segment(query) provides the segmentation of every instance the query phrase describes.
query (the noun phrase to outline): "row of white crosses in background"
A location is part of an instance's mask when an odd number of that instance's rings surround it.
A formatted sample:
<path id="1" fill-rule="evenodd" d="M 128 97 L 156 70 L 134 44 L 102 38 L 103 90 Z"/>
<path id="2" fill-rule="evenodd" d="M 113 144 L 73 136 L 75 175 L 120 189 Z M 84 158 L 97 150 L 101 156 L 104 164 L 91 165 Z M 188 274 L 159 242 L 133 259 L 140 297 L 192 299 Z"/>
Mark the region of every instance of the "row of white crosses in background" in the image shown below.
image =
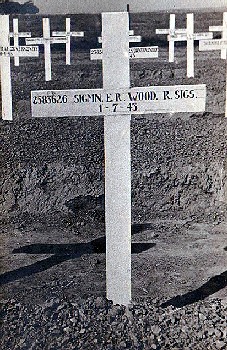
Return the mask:
<path id="1" fill-rule="evenodd" d="M 71 37 L 83 37 L 85 32 L 72 32 L 71 29 L 70 18 L 66 18 L 66 31 L 59 32 L 57 31 L 52 32 L 53 37 L 61 37 L 55 40 L 50 37 L 50 26 L 49 19 L 45 18 L 43 21 L 43 38 L 34 38 L 26 40 L 26 45 L 32 45 L 37 43 L 37 45 L 44 45 L 45 52 L 48 52 L 49 50 L 47 46 L 48 44 L 48 39 L 50 42 L 50 44 L 58 43 L 66 43 L 66 64 L 69 65 L 71 64 L 70 56 L 71 46 Z M 10 33 L 10 37 L 14 38 L 14 44 L 13 42 L 14 47 L 19 47 L 19 38 L 31 38 L 31 32 L 19 32 L 18 27 L 18 19 L 13 19 L 13 32 Z M 15 66 L 19 66 L 19 57 L 15 56 L 14 58 Z M 46 71 L 46 78 L 51 78 L 51 72 Z M 48 71 L 50 68 L 50 64 L 51 63 L 47 62 L 46 66 Z M 45 61 L 49 59 L 45 55 Z M 61 39 L 67 39 L 62 42 Z M 47 44 L 45 46 L 44 41 Z M 46 39 L 43 41 L 44 40 L 41 39 Z"/>
<path id="2" fill-rule="evenodd" d="M 129 48 L 129 57 L 130 59 L 147 58 L 157 58 L 158 56 L 158 46 L 151 46 L 149 47 L 133 47 Z M 93 60 L 97 60 L 102 59 L 102 49 L 91 49 L 90 52 L 90 59 Z M 137 42 L 141 42 L 142 38 L 141 36 L 135 36 L 133 30 L 129 30 L 128 34 L 129 36 L 129 42 L 133 42 L 133 43 Z M 101 45 L 102 43 L 102 36 L 98 37 L 98 41 Z"/>
<path id="3" fill-rule="evenodd" d="M 38 44 L 44 45 L 45 72 L 45 77 L 46 81 L 51 80 L 51 64 L 50 45 L 52 44 L 61 43 L 65 43 L 66 45 L 66 64 L 69 65 L 71 64 L 71 37 L 82 37 L 84 36 L 84 32 L 77 32 L 71 31 L 71 23 L 70 18 L 66 18 L 66 31 L 53 31 L 52 34 L 52 38 L 50 35 L 50 23 L 48 18 L 44 18 L 43 21 L 43 38 L 27 39 L 26 42 L 28 44 L 32 44 L 32 40 L 34 43 L 38 42 Z"/>
<path id="4" fill-rule="evenodd" d="M 105 213 L 106 235 L 106 290 L 108 299 L 113 300 L 113 304 L 121 304 L 128 305 L 131 300 L 131 182 L 130 127 L 131 114 L 158 113 L 185 112 L 201 112 L 205 110 L 206 90 L 205 85 L 154 86 L 130 88 L 129 47 L 130 37 L 128 33 L 129 29 L 129 20 L 127 11 L 122 13 L 102 13 L 102 57 L 103 79 L 103 89 L 75 90 L 46 90 L 32 91 L 31 95 L 32 113 L 33 117 L 91 116 L 96 115 L 104 115 L 105 172 Z"/>
<path id="5" fill-rule="evenodd" d="M 3 119 L 8 120 L 12 120 L 12 97 L 11 74 L 10 57 L 14 57 L 15 66 L 19 66 L 19 57 L 39 57 L 39 48 L 37 45 L 44 45 L 45 71 L 45 76 L 46 80 L 51 80 L 51 59 L 50 44 L 57 43 L 66 43 L 66 64 L 70 64 L 70 36 L 83 36 L 83 32 L 70 32 L 70 18 L 66 18 L 66 32 L 62 32 L 64 37 L 59 37 L 60 32 L 54 32 L 55 37 L 50 37 L 50 24 L 48 18 L 43 18 L 43 38 L 31 38 L 31 32 L 19 32 L 18 27 L 18 19 L 13 19 L 13 32 L 9 31 L 9 15 L 0 15 L 0 29 L 1 33 L 0 38 L 0 43 L 1 77 L 5 77 L 1 81 L 2 116 Z M 26 41 L 26 46 L 19 46 L 19 38 L 23 37 Z M 13 38 L 14 45 L 10 47 L 10 38 Z M 30 45 L 34 45 L 36 46 L 28 46 Z"/>
<path id="6" fill-rule="evenodd" d="M 219 27 L 210 27 L 210 29 L 213 29 L 222 31 L 222 39 L 204 40 L 200 40 L 199 43 L 199 50 L 202 51 L 210 51 L 221 50 L 221 58 L 226 60 L 226 92 L 225 111 L 225 117 L 227 117 L 227 54 L 226 56 L 227 48 L 227 12 L 223 13 L 223 25 Z"/>
<path id="7" fill-rule="evenodd" d="M 194 40 L 197 40 L 201 38 L 212 38 L 213 33 L 194 33 L 193 26 L 194 28 L 194 21 L 193 14 L 187 14 L 187 29 L 175 29 L 175 14 L 170 14 L 170 29 L 157 29 L 156 34 L 168 34 L 169 44 L 169 60 L 174 62 L 174 42 L 176 41 L 187 40 L 187 77 L 194 76 Z M 53 32 L 53 37 L 50 36 L 50 24 L 48 18 L 43 18 L 43 38 L 34 38 L 26 39 L 26 43 L 32 45 L 36 44 L 39 45 L 44 45 L 45 59 L 45 74 L 46 80 L 51 80 L 51 62 L 50 45 L 54 43 L 66 43 L 66 63 L 70 65 L 70 36 L 83 36 L 84 32 L 71 32 L 70 23 L 70 18 L 66 19 L 66 32 Z M 129 58 L 153 58 L 158 57 L 158 46 L 151 47 L 135 47 L 129 48 Z M 13 33 L 10 33 L 10 37 L 14 37 L 14 47 L 23 49 L 24 48 L 19 46 L 19 37 L 31 37 L 31 32 L 18 32 L 18 20 L 14 18 L 13 25 Z M 28 53 L 18 50 L 18 52 L 11 53 L 10 55 L 14 56 L 15 64 L 19 66 L 19 56 L 37 56 L 37 50 L 32 53 L 32 50 Z M 209 28 L 211 30 L 215 30 L 222 31 L 222 38 L 224 39 L 227 35 L 226 22 L 224 19 L 227 13 L 223 13 L 223 25 Z M 102 59 L 102 49 L 91 49 L 91 59 Z M 141 36 L 134 36 L 134 31 L 129 29 L 129 42 L 137 42 L 141 40 Z M 221 49 L 222 58 L 226 57 L 226 49 Z M 10 78 L 4 80 L 8 81 L 8 86 L 11 86 Z M 102 37 L 98 37 L 98 41 L 102 44 Z M 9 93 L 4 101 L 8 101 Z"/>
<path id="8" fill-rule="evenodd" d="M 50 23 L 49 18 L 43 18 L 43 37 L 39 38 L 30 38 L 26 39 L 26 44 L 29 45 L 43 45 L 44 47 L 45 72 L 45 80 L 48 81 L 52 79 L 51 68 L 51 44 L 59 44 L 61 43 L 66 44 L 66 64 L 70 66 L 70 40 L 71 36 L 82 36 L 85 34 L 82 32 L 71 32 L 70 29 L 70 18 L 66 18 L 66 31 L 64 32 L 53 32 L 52 36 L 51 38 L 50 31 Z"/>
<path id="9" fill-rule="evenodd" d="M 194 33 L 194 14 L 187 14 L 187 24 L 186 28 L 176 29 L 175 26 L 175 14 L 170 14 L 170 29 L 156 29 L 156 34 L 168 34 L 167 38 L 169 42 L 169 62 L 174 62 L 174 45 L 175 41 L 187 41 L 187 77 L 194 77 L 194 41 L 204 39 L 212 39 L 214 34 L 210 32 Z"/>
<path id="10" fill-rule="evenodd" d="M 170 29 L 156 29 L 156 34 L 167 34 L 169 42 L 169 62 L 174 62 L 174 41 L 187 41 L 187 77 L 194 77 L 194 40 L 207 39 L 213 38 L 213 34 L 209 32 L 205 33 L 194 33 L 194 21 L 193 14 L 187 14 L 187 28 L 175 29 L 175 14 L 170 14 Z M 66 64 L 70 65 L 70 48 L 71 44 L 70 37 L 80 37 L 84 36 L 84 32 L 71 32 L 70 23 L 70 18 L 66 18 L 66 31 L 52 33 L 53 37 L 50 37 L 50 26 L 49 19 L 45 18 L 43 20 L 43 38 L 36 38 L 26 39 L 26 45 L 44 45 L 45 71 L 45 80 L 51 80 L 51 62 L 50 45 L 56 43 L 66 43 Z M 141 48 L 130 48 L 130 58 L 147 58 L 158 57 L 158 46 Z M 27 32 L 23 33 L 18 33 L 18 21 L 16 18 L 13 23 L 13 33 L 10 33 L 10 37 L 14 37 L 14 47 L 19 45 L 18 37 L 31 37 L 31 33 Z M 93 49 L 91 52 L 91 59 L 101 59 L 102 49 Z M 133 30 L 129 30 L 130 42 L 137 42 L 141 41 L 141 36 L 135 36 Z M 210 27 L 210 30 L 223 30 L 223 39 L 227 34 L 223 26 L 221 27 Z M 19 66 L 19 57 L 14 57 L 15 65 Z M 102 37 L 99 37 L 97 42 L 102 43 Z M 222 55 L 226 54 L 226 50 L 222 51 Z"/>

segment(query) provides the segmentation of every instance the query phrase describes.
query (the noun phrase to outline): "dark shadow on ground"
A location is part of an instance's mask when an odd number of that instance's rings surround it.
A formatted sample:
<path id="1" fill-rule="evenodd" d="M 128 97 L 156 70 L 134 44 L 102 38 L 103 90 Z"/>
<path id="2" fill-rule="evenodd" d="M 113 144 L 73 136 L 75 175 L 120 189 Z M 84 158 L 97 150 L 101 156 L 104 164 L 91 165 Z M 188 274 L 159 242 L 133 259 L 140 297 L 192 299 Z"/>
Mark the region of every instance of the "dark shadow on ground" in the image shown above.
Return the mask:
<path id="1" fill-rule="evenodd" d="M 187 305 L 197 302 L 204 299 L 209 296 L 217 292 L 227 286 L 227 270 L 219 275 L 217 275 L 209 279 L 207 282 L 197 289 L 193 291 L 187 293 L 183 295 L 179 295 L 169 300 L 161 305 L 164 308 L 171 305 L 180 308 Z"/>
<path id="2" fill-rule="evenodd" d="M 33 244 L 24 246 L 13 250 L 13 254 L 18 254 L 22 253 L 27 254 L 51 254 L 51 256 L 28 266 L 22 267 L 18 269 L 4 273 L 0 277 L 0 285 L 2 285 L 31 275 L 37 273 L 44 271 L 65 261 L 78 258 L 85 254 L 98 254 L 105 253 L 106 245 L 106 241 L 105 236 L 86 243 L 68 244 Z M 141 253 L 155 246 L 155 243 L 132 243 L 132 254 L 136 254 Z"/>

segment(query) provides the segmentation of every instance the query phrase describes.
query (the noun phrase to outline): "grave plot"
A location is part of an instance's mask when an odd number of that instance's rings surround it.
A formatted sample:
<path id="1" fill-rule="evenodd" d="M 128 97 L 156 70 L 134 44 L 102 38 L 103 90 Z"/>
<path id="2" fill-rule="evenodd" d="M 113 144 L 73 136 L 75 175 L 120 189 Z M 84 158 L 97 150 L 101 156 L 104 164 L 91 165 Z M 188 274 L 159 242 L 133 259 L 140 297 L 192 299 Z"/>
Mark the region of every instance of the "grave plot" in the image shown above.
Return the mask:
<path id="1" fill-rule="evenodd" d="M 134 239 L 139 236 L 142 244 L 143 239 L 157 245 L 153 249 L 132 255 L 133 265 L 133 295 L 173 296 L 180 292 L 186 293 L 192 286 L 199 287 L 204 277 L 202 268 L 209 259 L 210 269 L 214 259 L 218 261 L 219 267 L 225 254 L 218 249 L 210 260 L 206 255 L 207 242 L 206 237 L 210 236 L 210 231 L 202 225 L 199 229 L 194 221 L 190 231 L 186 229 L 187 222 L 181 221 L 183 216 L 197 215 L 213 215 L 215 205 L 209 214 L 210 202 L 209 198 L 213 198 L 213 204 L 226 196 L 218 190 L 224 171 L 222 148 L 223 125 L 221 116 L 208 116 L 193 111 L 190 118 L 181 114 L 154 116 L 150 114 L 133 116 L 131 145 L 133 179 L 132 186 L 134 235 Z M 57 212 L 55 220 L 66 210 L 66 203 L 70 202 L 75 205 L 74 214 L 81 226 L 74 226 L 70 232 L 70 241 L 91 242 L 91 235 L 104 235 L 104 229 L 99 222 L 92 222 L 92 229 L 85 217 L 79 221 L 77 203 L 81 203 L 81 211 L 87 212 L 93 200 L 96 214 L 102 205 L 95 202 L 101 201 L 100 187 L 104 191 L 97 169 L 100 165 L 96 153 L 98 148 L 100 158 L 103 153 L 102 144 L 102 123 L 99 116 L 81 116 L 82 110 L 77 118 L 45 119 L 33 119 L 33 127 L 26 121 L 20 122 L 18 130 L 14 129 L 13 149 L 17 150 L 20 162 L 26 159 L 26 165 L 21 164 L 21 170 L 16 170 L 12 177 L 12 186 L 15 194 L 19 193 L 17 175 L 26 174 L 26 184 L 23 176 L 19 177 L 22 189 L 26 187 L 26 194 L 14 199 L 21 212 L 29 209 L 34 213 L 42 212 L 43 220 L 50 214 L 48 207 Z M 39 274 L 28 276 L 27 280 L 15 287 L 22 296 L 22 286 L 28 291 L 33 282 L 38 291 L 32 290 L 36 296 L 60 292 L 63 288 L 64 293 L 78 296 L 101 291 L 105 293 L 105 255 L 100 249 L 96 255 L 90 255 L 61 264 Z M 167 87 L 177 84 L 177 79 L 173 81 L 171 77 L 167 77 L 168 69 L 159 68 L 163 71 L 163 78 L 159 78 L 156 88 L 153 82 L 158 80 L 149 79 L 152 96 L 156 93 L 158 85 L 166 86 L 166 104 L 171 102 L 172 92 Z M 187 252 L 193 238 L 198 242 L 201 237 L 201 230 L 203 235 L 203 249 L 193 250 L 197 268 L 188 273 L 191 262 Z M 131 78 L 132 88 L 123 89 L 124 93 L 136 92 L 135 86 L 144 86 L 146 95 L 148 83 L 142 75 L 144 67 L 148 67 L 148 60 L 139 67 L 139 60 L 136 64 L 139 73 L 142 77 L 139 83 Z M 39 108 L 44 95 L 44 105 L 48 108 L 48 101 L 54 102 L 56 98 L 39 91 L 33 97 Z M 95 66 L 94 62 L 90 62 L 87 54 L 87 63 L 81 65 L 85 77 L 83 82 L 84 88 L 89 85 L 89 77 L 86 71 L 89 67 L 91 75 Z M 39 223 L 36 223 L 36 234 L 34 226 L 29 235 L 30 243 L 23 242 L 23 246 L 37 243 Z M 51 232 L 47 233 L 49 242 L 58 243 L 62 240 L 61 233 L 56 229 L 54 239 Z M 49 82 L 45 87 L 51 92 L 60 82 Z M 122 109 L 124 119 L 127 106 L 123 103 L 118 105 Z M 20 134 L 26 137 L 26 142 L 19 146 Z M 24 261 L 33 260 L 32 255 L 23 254 Z M 15 229 L 15 235 L 21 243 L 23 239 Z M 111 101 L 100 105 L 110 109 Z M 50 284 L 42 282 L 42 273 Z M 189 276 L 186 283 L 181 283 L 185 277 Z M 16 248 L 16 238 L 11 245 Z M 39 281 L 43 287 L 38 292 Z M 9 155 L 9 148 L 5 147 L 5 152 Z M 42 243 L 47 242 L 42 234 Z M 41 113 L 44 117 L 44 109 L 42 105 Z M 211 277 L 207 269 L 206 278 Z M 74 94 L 80 94 L 77 87 Z M 166 255 L 171 263 L 167 264 Z M 201 78 L 195 84 L 203 82 Z M 222 239 L 219 231 L 218 240 Z M 28 128 L 25 134 L 23 127 Z M 84 272 L 77 276 L 83 268 Z M 153 62 L 150 68 L 153 72 Z M 180 220 L 175 223 L 171 220 Z M 201 254 L 204 258 L 201 263 Z M 186 89 L 185 79 L 183 84 Z M 197 280 L 196 273 L 200 276 Z"/>

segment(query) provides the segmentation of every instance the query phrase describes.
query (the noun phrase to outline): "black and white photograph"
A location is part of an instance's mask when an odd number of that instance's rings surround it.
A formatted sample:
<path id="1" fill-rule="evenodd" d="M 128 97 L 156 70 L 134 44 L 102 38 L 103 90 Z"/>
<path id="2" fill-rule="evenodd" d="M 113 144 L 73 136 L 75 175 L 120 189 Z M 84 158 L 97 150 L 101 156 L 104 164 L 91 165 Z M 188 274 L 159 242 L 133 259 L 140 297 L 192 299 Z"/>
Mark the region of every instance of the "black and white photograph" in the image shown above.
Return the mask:
<path id="1" fill-rule="evenodd" d="M 227 0 L 159 0 L 57 0 L 1 0 L 0 5 L 0 86 L 1 183 L 0 202 L 1 224 L 0 253 L 0 284 L 1 350 L 227 350 L 227 73 Z"/>

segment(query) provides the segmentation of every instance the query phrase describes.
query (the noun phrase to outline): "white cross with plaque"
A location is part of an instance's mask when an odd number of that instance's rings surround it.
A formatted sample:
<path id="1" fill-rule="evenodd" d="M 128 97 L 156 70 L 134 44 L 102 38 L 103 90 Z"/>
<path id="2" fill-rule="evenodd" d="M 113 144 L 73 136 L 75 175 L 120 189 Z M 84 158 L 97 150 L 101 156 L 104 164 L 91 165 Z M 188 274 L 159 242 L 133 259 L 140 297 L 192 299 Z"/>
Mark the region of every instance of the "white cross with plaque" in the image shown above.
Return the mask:
<path id="1" fill-rule="evenodd" d="M 52 78 L 51 71 L 51 44 L 58 44 L 62 43 L 66 44 L 68 39 L 65 37 L 51 37 L 50 34 L 50 23 L 49 18 L 43 18 L 43 37 L 39 38 L 30 38 L 26 39 L 26 45 L 44 45 L 44 49 L 45 69 L 45 80 L 49 82 Z"/>
<path id="2" fill-rule="evenodd" d="M 32 46 L 33 47 L 25 46 L 10 46 L 9 18 L 9 15 L 0 15 L 0 65 L 1 75 L 0 73 L 1 81 L 1 88 L 2 110 L 2 118 L 5 120 L 12 120 L 12 97 L 11 76 L 10 57 L 39 57 L 39 48 Z"/>
<path id="3" fill-rule="evenodd" d="M 162 35 L 163 34 L 170 35 L 170 37 L 175 37 L 176 34 L 185 33 L 186 35 L 186 29 L 176 29 L 175 26 L 175 14 L 170 14 L 170 16 L 169 29 L 156 29 L 156 34 Z M 169 62 L 174 62 L 174 41 L 170 40 L 169 41 Z"/>
<path id="4" fill-rule="evenodd" d="M 64 37 L 67 39 L 66 48 L 66 65 L 70 65 L 71 64 L 70 60 L 71 42 L 71 37 L 84 37 L 84 32 L 71 32 L 71 29 L 70 18 L 66 18 L 66 31 L 53 31 L 52 34 L 53 37 Z"/>
<path id="5" fill-rule="evenodd" d="M 97 89 L 65 90 L 40 90 L 31 92 L 32 117 L 93 116 L 97 115 L 104 116 L 105 171 L 105 213 L 106 235 L 106 282 L 107 298 L 118 304 L 129 305 L 131 298 L 131 181 L 130 126 L 131 114 L 189 112 L 201 112 L 205 110 L 206 86 L 202 85 L 154 86 L 130 88 L 129 47 L 129 20 L 127 12 L 113 13 L 102 13 L 102 44 L 103 88 Z"/>
<path id="6" fill-rule="evenodd" d="M 195 40 L 208 39 L 212 39 L 214 34 L 210 32 L 194 33 L 194 15 L 192 14 L 187 14 L 187 24 L 186 33 L 178 33 L 173 36 L 169 35 L 168 36 L 168 41 L 187 41 L 187 77 L 194 77 L 194 42 Z"/>
<path id="7" fill-rule="evenodd" d="M 13 32 L 10 33 L 10 37 L 14 38 L 13 39 L 13 45 L 14 47 L 18 47 L 19 45 L 19 38 L 26 38 L 31 37 L 31 32 L 19 32 L 18 27 L 18 19 L 14 18 L 13 21 Z M 20 57 L 16 56 L 14 58 L 14 64 L 15 66 L 19 66 L 19 58 Z"/>
<path id="8" fill-rule="evenodd" d="M 223 40 L 227 40 L 227 12 L 224 12 L 223 15 L 223 25 L 221 26 L 209 26 L 209 30 L 213 32 L 222 32 L 222 38 Z M 226 59 L 227 55 L 227 50 L 225 49 L 221 49 L 221 57 L 222 59 Z"/>

